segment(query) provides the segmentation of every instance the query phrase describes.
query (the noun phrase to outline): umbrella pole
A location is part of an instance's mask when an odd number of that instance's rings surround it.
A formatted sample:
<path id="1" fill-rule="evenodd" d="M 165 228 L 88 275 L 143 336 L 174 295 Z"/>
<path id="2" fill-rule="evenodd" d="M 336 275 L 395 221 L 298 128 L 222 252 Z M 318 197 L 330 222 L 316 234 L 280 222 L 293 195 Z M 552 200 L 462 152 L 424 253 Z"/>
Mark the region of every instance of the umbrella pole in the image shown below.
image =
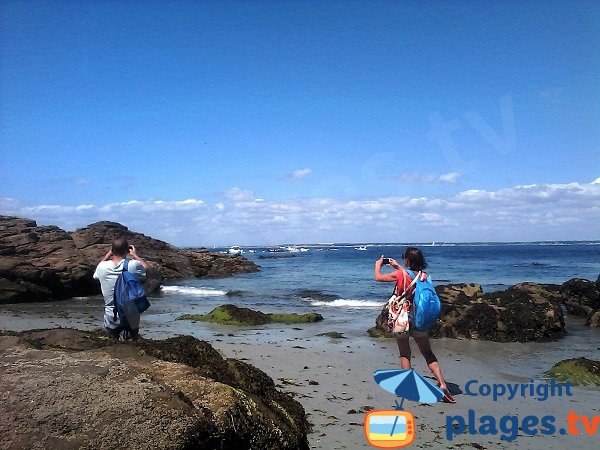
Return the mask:
<path id="1" fill-rule="evenodd" d="M 396 410 L 403 410 L 403 405 L 402 407 L 404 400 L 404 396 L 403 398 L 402 396 L 401 401 L 399 405 L 397 400 L 395 401 L 396 405 Z"/>

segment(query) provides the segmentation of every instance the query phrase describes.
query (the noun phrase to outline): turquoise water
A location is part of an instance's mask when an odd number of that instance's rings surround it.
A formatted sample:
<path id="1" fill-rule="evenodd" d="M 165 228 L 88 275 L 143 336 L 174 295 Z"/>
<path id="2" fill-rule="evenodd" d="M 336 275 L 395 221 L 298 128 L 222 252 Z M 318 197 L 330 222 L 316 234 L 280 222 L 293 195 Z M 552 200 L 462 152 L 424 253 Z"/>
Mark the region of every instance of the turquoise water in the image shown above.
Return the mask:
<path id="1" fill-rule="evenodd" d="M 262 270 L 257 273 L 241 275 L 225 279 L 193 279 L 165 285 L 162 296 L 178 310 L 199 313 L 207 312 L 216 306 L 227 303 L 268 312 L 319 312 L 332 323 L 341 325 L 344 330 L 360 332 L 373 325 L 376 316 L 393 289 L 392 283 L 378 283 L 373 280 L 373 263 L 381 254 L 399 260 L 405 245 L 367 245 L 367 251 L 356 250 L 359 244 L 345 245 L 310 246 L 308 251 L 294 253 L 294 257 L 278 259 L 260 259 L 286 253 L 268 253 L 266 248 L 253 248 L 254 253 L 249 253 L 247 248 L 244 255 L 261 266 Z M 485 292 L 504 289 L 513 284 L 526 281 L 559 284 L 574 277 L 596 280 L 600 271 L 600 243 L 557 243 L 553 244 L 470 244 L 425 246 L 421 247 L 429 265 L 428 270 L 435 284 L 470 282 L 480 283 Z"/>

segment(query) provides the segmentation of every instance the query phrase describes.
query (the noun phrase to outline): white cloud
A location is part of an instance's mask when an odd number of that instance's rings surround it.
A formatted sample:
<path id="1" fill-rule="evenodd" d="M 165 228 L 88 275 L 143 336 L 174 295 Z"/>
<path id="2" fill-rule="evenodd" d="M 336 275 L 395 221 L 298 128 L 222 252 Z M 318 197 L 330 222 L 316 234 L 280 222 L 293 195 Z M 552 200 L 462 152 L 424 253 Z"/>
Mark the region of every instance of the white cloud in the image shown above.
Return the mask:
<path id="1" fill-rule="evenodd" d="M 313 171 L 309 168 L 305 168 L 303 169 L 299 169 L 292 172 L 286 175 L 285 178 L 289 180 L 300 180 L 304 178 L 311 173 Z"/>
<path id="2" fill-rule="evenodd" d="M 594 181 L 593 180 L 591 184 L 600 184 L 600 177 L 596 178 Z"/>
<path id="3" fill-rule="evenodd" d="M 244 190 L 237 187 L 233 187 L 225 192 L 225 197 L 232 200 L 237 201 L 247 201 L 252 199 L 256 196 L 249 190 Z"/>
<path id="4" fill-rule="evenodd" d="M 449 183 L 453 184 L 457 182 L 462 175 L 457 172 L 452 172 L 444 174 L 438 176 L 421 174 L 422 173 L 415 172 L 403 174 L 393 177 L 396 181 L 404 183 L 421 183 L 425 184 L 442 183 Z"/>
<path id="5" fill-rule="evenodd" d="M 451 173 L 444 174 L 439 176 L 438 179 L 440 182 L 451 183 L 456 183 L 461 176 L 461 174 L 456 172 L 449 172 Z"/>
<path id="6" fill-rule="evenodd" d="M 120 222 L 132 229 L 179 245 L 248 244 L 294 242 L 375 241 L 432 241 L 599 239 L 597 225 L 600 221 L 600 183 L 539 184 L 516 186 L 492 191 L 472 189 L 445 197 L 422 197 L 390 196 L 355 200 L 339 200 L 328 198 L 313 198 L 278 201 L 256 198 L 252 192 L 234 188 L 225 193 L 222 200 L 208 205 L 203 200 L 191 198 L 177 201 L 155 200 L 132 200 L 101 205 L 86 204 L 70 206 L 60 205 L 27 206 L 15 199 L 0 197 L 0 213 L 31 218 L 42 224 L 55 224 L 67 229 L 74 229 L 103 219 Z"/>

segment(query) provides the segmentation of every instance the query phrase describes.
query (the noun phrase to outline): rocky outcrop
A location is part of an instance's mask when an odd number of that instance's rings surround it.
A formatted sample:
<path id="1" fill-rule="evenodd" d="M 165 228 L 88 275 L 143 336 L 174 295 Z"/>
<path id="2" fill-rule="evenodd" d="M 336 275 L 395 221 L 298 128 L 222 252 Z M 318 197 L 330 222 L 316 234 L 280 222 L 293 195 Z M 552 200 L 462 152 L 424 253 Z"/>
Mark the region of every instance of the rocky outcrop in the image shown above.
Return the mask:
<path id="1" fill-rule="evenodd" d="M 50 298 L 65 298 L 99 292 L 99 286 L 92 278 L 94 267 L 84 258 L 67 232 L 55 226 L 37 226 L 36 221 L 0 216 L 0 303 L 18 301 L 41 301 Z"/>
<path id="2" fill-rule="evenodd" d="M 430 333 L 434 337 L 442 337 L 476 339 L 504 342 L 548 341 L 560 338 L 566 333 L 561 304 L 564 299 L 560 286 L 529 283 L 522 283 L 503 291 L 484 294 L 479 285 L 470 284 L 443 285 L 436 288 L 442 304 L 440 320 Z M 384 309 L 376 320 L 376 326 L 368 332 L 372 336 L 392 336 L 385 333 L 384 323 L 387 317 Z"/>
<path id="3" fill-rule="evenodd" d="M 440 289 L 440 298 L 442 302 L 442 309 L 441 320 L 432 330 L 431 334 L 435 337 L 445 337 L 477 339 L 505 342 L 547 341 L 557 339 L 565 334 L 564 322 L 560 306 L 550 299 L 532 293 L 534 285 L 515 285 L 504 291 L 486 294 L 478 293 L 470 297 L 465 293 L 457 298 L 458 302 L 444 296 L 444 289 Z"/>
<path id="4" fill-rule="evenodd" d="M 255 272 L 260 269 L 252 262 L 239 255 L 229 256 L 202 249 L 187 250 L 178 248 L 163 241 L 157 240 L 140 233 L 130 231 L 126 226 L 112 222 L 98 222 L 70 233 L 76 246 L 83 253 L 90 263 L 96 264 L 99 259 L 107 252 L 113 239 L 117 237 L 126 237 L 130 243 L 136 246 L 139 255 L 156 265 L 165 279 L 177 279 L 201 277 L 225 277 L 238 273 Z"/>
<path id="5" fill-rule="evenodd" d="M 586 321 L 586 325 L 591 327 L 594 328 L 600 328 L 600 310 L 597 310 L 590 313 Z"/>
<path id="6" fill-rule="evenodd" d="M 0 425 L 0 448 L 72 448 L 95 449 L 130 448 L 177 449 L 308 449 L 307 434 L 309 426 L 303 407 L 289 395 L 277 390 L 272 379 L 256 368 L 238 360 L 222 358 L 209 344 L 191 337 L 182 336 L 162 341 L 143 341 L 136 343 L 114 342 L 96 333 L 62 329 L 55 329 L 0 336 L 1 375 L 0 396 L 2 411 Z"/>
<path id="7" fill-rule="evenodd" d="M 588 280 L 575 278 L 563 283 L 560 287 L 560 293 L 563 299 L 564 305 L 569 313 L 581 317 L 589 317 L 592 312 L 600 310 L 600 289 L 597 282 L 593 282 Z"/>
<path id="8" fill-rule="evenodd" d="M 241 256 L 230 257 L 203 249 L 186 250 L 132 231 L 120 224 L 112 222 L 99 222 L 70 233 L 53 226 L 39 226 L 32 220 L 0 216 L 0 303 L 35 301 L 99 294 L 99 284 L 91 278 L 96 265 L 110 248 L 110 244 L 115 237 L 125 237 L 137 248 L 138 254 L 149 261 L 153 267 L 146 280 L 146 288 L 149 293 L 158 287 L 162 279 L 175 279 L 199 277 L 224 277 L 239 273 L 259 271 L 259 267 Z"/>

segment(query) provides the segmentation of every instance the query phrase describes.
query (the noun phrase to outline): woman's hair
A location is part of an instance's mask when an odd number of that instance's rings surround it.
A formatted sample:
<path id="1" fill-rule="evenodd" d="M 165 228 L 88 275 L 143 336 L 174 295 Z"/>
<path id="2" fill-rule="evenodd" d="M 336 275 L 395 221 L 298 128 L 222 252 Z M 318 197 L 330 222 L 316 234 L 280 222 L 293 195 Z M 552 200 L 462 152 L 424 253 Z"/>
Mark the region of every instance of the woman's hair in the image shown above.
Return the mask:
<path id="1" fill-rule="evenodd" d="M 408 247 L 405 251 L 403 255 L 402 254 L 403 259 L 408 261 L 408 266 L 411 270 L 415 270 L 419 271 L 423 270 L 428 266 L 422 253 L 418 248 L 414 247 Z"/>

